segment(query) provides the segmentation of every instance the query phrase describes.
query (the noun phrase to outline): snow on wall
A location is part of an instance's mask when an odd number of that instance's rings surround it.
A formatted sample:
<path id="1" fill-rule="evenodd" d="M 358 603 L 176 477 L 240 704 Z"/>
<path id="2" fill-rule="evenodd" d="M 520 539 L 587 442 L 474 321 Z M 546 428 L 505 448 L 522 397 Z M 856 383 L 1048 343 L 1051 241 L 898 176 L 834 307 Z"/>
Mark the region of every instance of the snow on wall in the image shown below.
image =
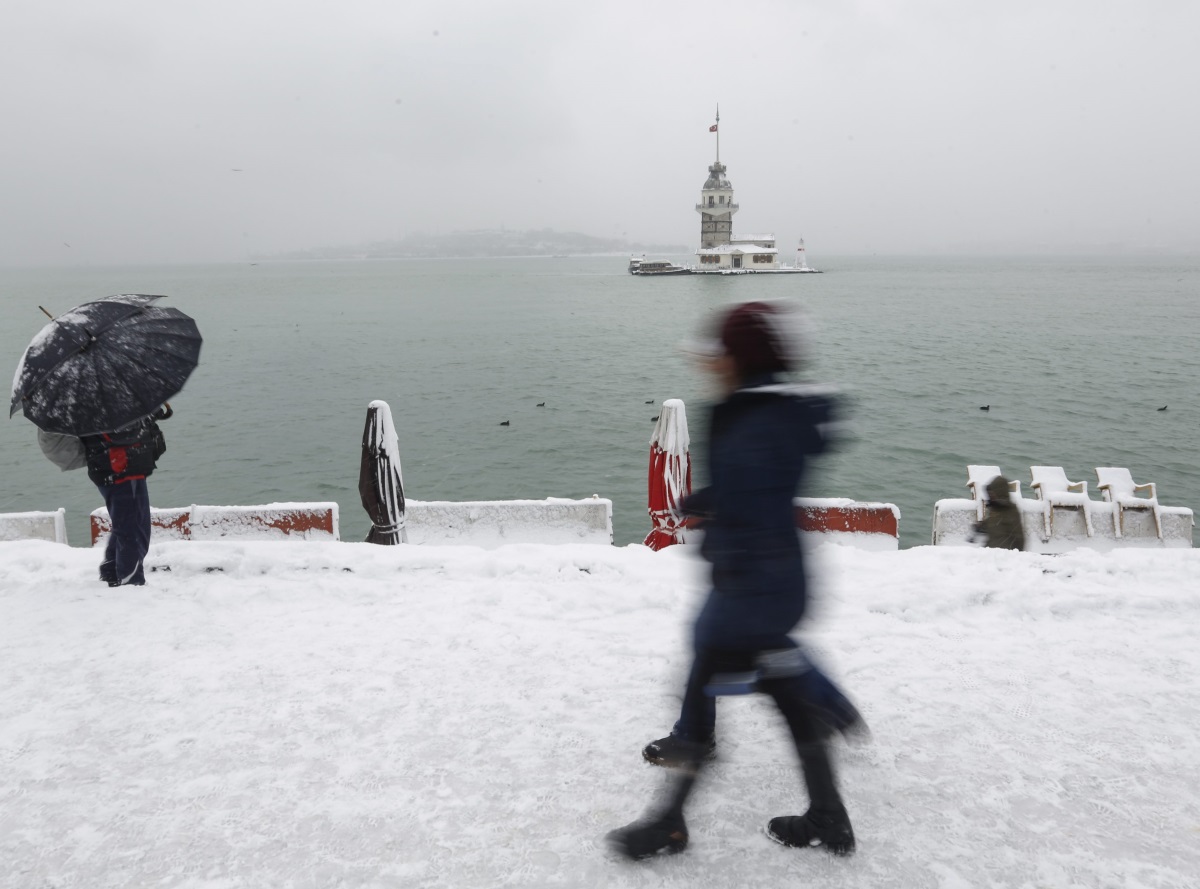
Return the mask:
<path id="1" fill-rule="evenodd" d="M 297 503 L 287 502 L 261 505 L 233 506 L 209 506 L 195 505 L 183 508 L 151 509 L 151 540 L 158 543 L 167 540 L 218 540 L 228 538 L 272 540 L 294 539 L 313 540 L 338 540 L 338 504 L 333 502 L 313 503 Z M 91 533 L 93 546 L 105 541 L 112 528 L 107 509 L 101 508 L 91 512 Z"/>
<path id="2" fill-rule="evenodd" d="M 227 537 L 254 537 L 338 540 L 338 504 L 333 502 L 323 503 L 276 503 L 259 506 L 193 506 L 191 512 L 191 539 L 219 539 Z"/>
<path id="3" fill-rule="evenodd" d="M 803 538 L 811 544 L 827 542 L 853 546 L 859 548 L 880 551 L 899 549 L 898 534 L 900 511 L 894 504 L 856 501 L 842 498 L 794 498 L 797 527 Z"/>
<path id="4" fill-rule="evenodd" d="M 406 517 L 410 543 L 469 545 L 490 548 L 513 543 L 582 543 L 612 545 L 612 500 L 595 497 L 582 500 L 564 499 L 456 502 L 407 500 Z M 272 540 L 339 540 L 337 503 L 276 503 L 246 506 L 196 506 L 166 509 L 151 508 L 152 541 L 247 539 Z M 100 508 L 91 513 L 92 544 L 105 543 L 111 525 L 106 508 Z"/>
<path id="5" fill-rule="evenodd" d="M 29 512 L 0 514 L 0 541 L 12 541 L 30 539 L 40 539 L 65 544 L 67 540 L 65 521 L 65 507 L 52 512 Z"/>
<path id="6" fill-rule="evenodd" d="M 406 517 L 409 542 L 417 544 L 462 544 L 491 548 L 512 543 L 582 543 L 612 545 L 612 500 L 594 497 L 581 500 L 550 498 L 542 500 L 472 501 L 459 502 L 406 500 Z"/>

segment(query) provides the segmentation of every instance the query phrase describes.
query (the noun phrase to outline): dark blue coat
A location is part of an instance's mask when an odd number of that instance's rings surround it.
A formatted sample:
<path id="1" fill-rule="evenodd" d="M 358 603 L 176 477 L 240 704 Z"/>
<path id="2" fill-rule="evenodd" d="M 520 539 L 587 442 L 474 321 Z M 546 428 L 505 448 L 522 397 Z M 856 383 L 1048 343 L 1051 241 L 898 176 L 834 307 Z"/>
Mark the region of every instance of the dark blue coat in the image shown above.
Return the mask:
<path id="1" fill-rule="evenodd" d="M 701 519 L 704 536 L 700 553 L 712 566 L 712 592 L 695 625 L 696 647 L 760 650 L 793 646 L 787 635 L 803 617 L 806 601 L 803 557 L 795 525 L 793 500 L 804 474 L 807 458 L 824 450 L 832 405 L 829 396 L 807 387 L 786 386 L 765 377 L 739 389 L 713 409 L 709 437 L 709 464 L 711 485 L 685 500 L 684 511 Z"/>

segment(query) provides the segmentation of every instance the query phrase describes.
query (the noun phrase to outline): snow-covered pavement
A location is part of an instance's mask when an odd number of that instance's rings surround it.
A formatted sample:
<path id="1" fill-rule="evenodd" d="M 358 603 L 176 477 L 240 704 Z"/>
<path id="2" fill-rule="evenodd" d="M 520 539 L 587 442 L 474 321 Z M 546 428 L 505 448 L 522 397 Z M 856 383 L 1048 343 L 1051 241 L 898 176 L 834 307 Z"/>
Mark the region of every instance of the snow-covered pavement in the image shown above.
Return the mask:
<path id="1" fill-rule="evenodd" d="M 839 746 L 842 782 L 860 846 L 851 860 L 776 846 L 761 831 L 769 816 L 803 811 L 803 792 L 784 728 L 765 698 L 722 699 L 718 710 L 720 754 L 689 809 L 692 846 L 684 855 L 631 865 L 612 858 L 602 834 L 639 816 L 665 775 L 640 761 L 640 746 L 670 729 L 687 660 L 686 623 L 702 591 L 702 569 L 681 546 L 657 554 L 639 546 L 378 547 L 354 543 L 162 543 L 151 549 L 147 587 L 110 589 L 94 580 L 97 552 L 32 541 L 0 544 L 0 857 L 4 887 L 666 887 L 1174 887 L 1200 886 L 1200 551 L 1078 552 L 1060 556 L 955 548 L 870 552 L 823 544 L 812 558 L 818 606 L 804 636 L 861 706 L 875 736 L 866 746 Z"/>

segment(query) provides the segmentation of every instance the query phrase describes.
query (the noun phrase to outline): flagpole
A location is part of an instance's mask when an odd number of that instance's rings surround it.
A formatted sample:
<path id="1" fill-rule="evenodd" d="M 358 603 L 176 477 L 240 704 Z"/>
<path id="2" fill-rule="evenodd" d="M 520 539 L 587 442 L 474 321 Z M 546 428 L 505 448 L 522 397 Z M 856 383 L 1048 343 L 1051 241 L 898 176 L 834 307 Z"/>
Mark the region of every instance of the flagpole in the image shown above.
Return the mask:
<path id="1" fill-rule="evenodd" d="M 716 109 L 717 140 L 716 141 L 716 163 L 719 164 L 719 140 L 720 136 L 719 123 L 719 104 L 718 102 Z"/>

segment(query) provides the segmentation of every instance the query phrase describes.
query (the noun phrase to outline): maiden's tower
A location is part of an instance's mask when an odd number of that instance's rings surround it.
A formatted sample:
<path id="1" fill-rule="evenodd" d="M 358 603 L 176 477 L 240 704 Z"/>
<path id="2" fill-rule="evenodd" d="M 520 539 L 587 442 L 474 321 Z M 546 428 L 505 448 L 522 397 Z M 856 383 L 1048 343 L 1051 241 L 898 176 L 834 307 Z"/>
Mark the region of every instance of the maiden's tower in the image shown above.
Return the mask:
<path id="1" fill-rule="evenodd" d="M 693 273 L 711 273 L 730 274 L 756 272 L 816 272 L 804 263 L 802 241 L 796 266 L 779 265 L 775 238 L 773 234 L 734 235 L 733 230 L 733 216 L 740 207 L 734 200 L 734 190 L 727 176 L 727 167 L 719 160 L 719 107 L 715 122 L 708 130 L 716 135 L 716 155 L 714 163 L 708 167 L 708 177 L 702 188 L 700 202 L 694 207 L 701 217 L 700 248 L 696 253 L 700 264 L 692 269 Z"/>

